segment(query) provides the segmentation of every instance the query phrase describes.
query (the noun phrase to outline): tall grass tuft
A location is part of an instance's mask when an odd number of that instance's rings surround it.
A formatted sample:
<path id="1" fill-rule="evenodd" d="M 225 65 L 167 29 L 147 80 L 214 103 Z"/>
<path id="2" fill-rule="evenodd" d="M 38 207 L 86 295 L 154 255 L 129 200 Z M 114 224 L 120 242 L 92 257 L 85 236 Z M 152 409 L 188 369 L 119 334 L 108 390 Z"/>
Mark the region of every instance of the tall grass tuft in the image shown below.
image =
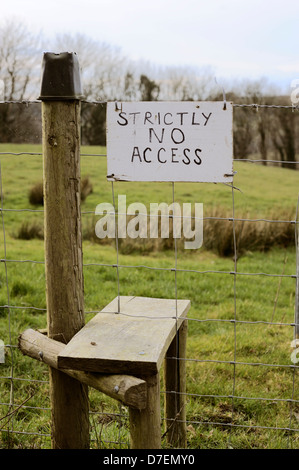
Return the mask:
<path id="1" fill-rule="evenodd" d="M 249 214 L 239 217 L 234 222 L 227 210 L 220 208 L 216 208 L 209 215 L 205 215 L 203 223 L 203 248 L 216 253 L 222 257 L 226 257 L 233 256 L 235 251 L 235 239 L 237 256 L 239 257 L 250 251 L 258 251 L 265 252 L 269 250 L 273 247 L 283 247 L 294 246 L 295 237 L 291 214 L 283 211 L 279 214 L 271 214 L 267 220 L 252 219 Z M 156 239 L 150 239 L 149 226 L 147 239 L 138 237 L 134 239 L 129 238 L 119 239 L 118 244 L 119 249 L 122 254 L 140 253 L 144 254 L 174 249 L 175 243 L 173 236 L 172 220 L 170 219 L 168 238 L 161 238 L 161 217 L 159 223 L 159 237 Z M 102 239 L 97 238 L 95 231 L 95 227 L 97 219 L 93 217 L 89 224 L 84 226 L 83 231 L 83 239 L 102 244 L 115 244 L 115 240 L 106 238 Z M 178 250 L 183 250 L 185 239 L 183 236 L 175 242 Z M 132 216 L 127 216 L 127 224 L 132 218 Z M 194 223 L 192 228 L 194 231 Z"/>
<path id="2" fill-rule="evenodd" d="M 30 189 L 29 194 L 29 200 L 30 204 L 35 205 L 42 205 L 44 204 L 43 195 L 43 184 L 42 182 L 38 182 Z"/>
<path id="3" fill-rule="evenodd" d="M 43 226 L 35 222 L 31 222 L 25 221 L 27 222 L 23 222 L 17 231 L 13 236 L 15 239 L 24 240 L 38 239 L 42 240 L 44 237 Z"/>
<path id="4" fill-rule="evenodd" d="M 93 191 L 93 186 L 89 178 L 90 177 L 86 177 L 81 180 L 81 201 L 85 201 L 85 200 L 89 194 L 90 195 Z"/>
<path id="5" fill-rule="evenodd" d="M 283 247 L 294 246 L 295 237 L 291 214 L 283 212 L 270 215 L 268 219 L 252 219 L 249 214 L 237 218 L 234 222 L 230 215 L 219 209 L 213 212 L 210 217 L 204 221 L 204 247 L 209 250 L 215 251 L 219 256 L 229 256 L 233 255 L 235 250 L 234 238 L 236 242 L 236 251 L 238 257 L 249 251 L 260 251 L 265 252 L 274 247 Z"/>
<path id="6" fill-rule="evenodd" d="M 32 186 L 32 187 L 29 192 L 29 200 L 30 204 L 35 205 L 43 205 L 44 203 L 43 190 L 43 182 L 39 182 Z M 81 202 L 85 201 L 89 194 L 90 195 L 93 191 L 93 186 L 89 178 L 90 177 L 84 177 L 81 181 Z"/>

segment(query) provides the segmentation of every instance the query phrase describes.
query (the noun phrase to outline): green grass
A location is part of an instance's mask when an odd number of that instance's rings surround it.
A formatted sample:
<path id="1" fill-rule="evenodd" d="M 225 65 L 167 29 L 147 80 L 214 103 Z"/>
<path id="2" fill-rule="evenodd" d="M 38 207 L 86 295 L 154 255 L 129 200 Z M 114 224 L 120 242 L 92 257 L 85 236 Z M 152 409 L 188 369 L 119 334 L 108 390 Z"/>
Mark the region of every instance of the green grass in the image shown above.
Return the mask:
<path id="1" fill-rule="evenodd" d="M 290 324 L 294 322 L 295 279 L 291 277 L 267 276 L 273 274 L 294 275 L 296 271 L 295 250 L 293 245 L 279 246 L 274 245 L 267 250 L 243 250 L 237 262 L 238 275 L 234 277 L 234 261 L 232 256 L 220 257 L 215 249 L 179 250 L 177 256 L 177 277 L 172 270 L 176 262 L 173 250 L 122 250 L 119 255 L 120 294 L 173 298 L 178 297 L 192 300 L 188 328 L 187 367 L 187 423 L 189 448 L 299 448 L 298 432 L 287 429 L 298 429 L 299 404 L 287 400 L 298 400 L 298 372 L 289 367 L 294 328 Z M 30 206 L 28 198 L 30 188 L 42 179 L 42 156 L 8 156 L 0 155 L 4 209 L 37 209 L 41 212 L 19 212 L 7 211 L 3 213 L 6 244 L 5 248 L 2 229 L 0 235 L 0 256 L 12 261 L 0 264 L 0 338 L 7 344 L 5 361 L 0 370 L 0 385 L 0 429 L 0 448 L 50 448 L 50 417 L 47 367 L 21 354 L 16 347 L 19 334 L 26 328 L 46 328 L 46 312 L 43 239 L 19 240 L 16 235 L 23 223 L 43 225 L 43 206 Z M 298 195 L 298 171 L 238 162 L 235 166 L 237 173 L 234 183 L 239 190 L 234 192 L 235 215 L 239 217 L 294 220 Z M 117 295 L 117 271 L 110 265 L 116 263 L 115 244 L 100 244 L 86 238 L 83 245 L 86 322 Z M 114 448 L 121 437 L 124 447 L 128 446 L 128 410 L 100 393 L 90 390 L 92 447 Z M 112 202 L 111 183 L 106 182 L 106 157 L 81 156 L 81 177 L 89 177 L 94 189 L 82 204 L 82 231 L 87 231 L 95 223 L 94 210 L 99 202 Z M 175 198 L 180 202 L 203 202 L 205 215 L 220 214 L 232 215 L 232 191 L 229 186 L 175 183 Z M 126 193 L 128 203 L 172 202 L 172 185 L 168 183 L 114 183 L 115 196 Z M 11 396 L 11 371 L 17 380 L 13 380 L 13 400 L 17 406 L 31 397 L 14 415 L 9 425 L 17 432 L 7 433 L 6 417 Z M 40 146 L 1 144 L 0 152 L 41 152 Z M 82 154 L 105 154 L 104 148 L 83 147 Z M 224 238 L 224 233 L 218 232 L 218 238 Z M 18 264 L 12 260 L 24 260 Z"/>

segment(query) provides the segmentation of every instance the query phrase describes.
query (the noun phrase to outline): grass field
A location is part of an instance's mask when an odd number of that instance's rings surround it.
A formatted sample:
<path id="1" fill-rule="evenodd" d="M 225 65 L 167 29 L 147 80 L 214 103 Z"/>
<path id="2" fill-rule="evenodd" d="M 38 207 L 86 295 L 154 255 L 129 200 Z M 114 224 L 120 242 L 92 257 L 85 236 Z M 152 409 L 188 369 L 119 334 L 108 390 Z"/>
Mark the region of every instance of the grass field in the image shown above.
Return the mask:
<path id="1" fill-rule="evenodd" d="M 298 171 L 236 162 L 233 201 L 231 187 L 223 185 L 175 183 L 175 200 L 179 202 L 203 203 L 204 217 L 232 217 L 232 201 L 236 218 L 263 219 L 255 222 L 236 222 L 237 254 L 237 275 L 230 274 L 235 268 L 233 253 L 231 221 L 204 220 L 204 246 L 197 250 L 184 250 L 180 244 L 177 256 L 177 297 L 191 300 L 188 329 L 187 366 L 187 423 L 189 448 L 299 448 L 299 420 L 298 372 L 292 366 L 290 345 L 294 335 L 295 278 L 290 276 L 296 274 L 295 225 L 288 223 L 269 223 L 264 220 L 288 221 L 295 220 L 298 195 Z M 46 328 L 45 281 L 43 259 L 44 253 L 42 235 L 43 207 L 30 205 L 28 197 L 30 189 L 42 180 L 42 157 L 38 155 L 0 155 L 3 198 L 3 224 L 5 231 L 0 232 L 1 258 L 9 261 L 0 263 L 0 337 L 6 345 L 5 364 L 0 364 L 0 448 L 50 448 L 50 420 L 47 367 L 21 355 L 16 347 L 18 335 L 27 328 Z M 92 235 L 97 217 L 93 214 L 98 203 L 112 201 L 111 183 L 106 182 L 106 161 L 104 156 L 105 148 L 82 147 L 81 177 L 88 177 L 94 189 L 82 204 L 83 248 L 86 322 L 117 295 L 117 270 L 109 265 L 116 263 L 115 243 L 100 243 Z M 140 244 L 137 239 L 136 244 L 122 242 L 119 255 L 120 294 L 127 295 L 176 298 L 174 268 L 176 262 L 173 246 Z M 91 425 L 93 447 L 118 447 L 121 438 L 123 448 L 128 446 L 128 411 L 100 393 L 90 390 Z M 114 183 L 115 196 L 125 193 L 128 203 L 172 202 L 172 185 L 168 183 Z M 40 146 L 0 144 L 0 152 L 41 152 Z M 28 401 L 10 417 L 8 404 L 12 398 L 16 406 Z M 34 238 L 24 239 L 23 232 L 31 228 Z M 7 432 L 8 424 L 15 432 Z M 38 210 L 29 213 L 26 209 Z"/>

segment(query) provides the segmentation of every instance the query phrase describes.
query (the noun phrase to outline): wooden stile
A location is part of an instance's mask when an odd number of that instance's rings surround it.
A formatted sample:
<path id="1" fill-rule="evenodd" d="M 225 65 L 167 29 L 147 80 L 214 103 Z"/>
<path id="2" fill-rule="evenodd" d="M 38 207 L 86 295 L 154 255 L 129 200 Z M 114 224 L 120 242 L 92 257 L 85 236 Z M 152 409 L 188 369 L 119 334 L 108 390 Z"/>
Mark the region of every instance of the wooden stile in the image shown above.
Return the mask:
<path id="1" fill-rule="evenodd" d="M 116 298 L 79 331 L 58 355 L 58 367 L 105 373 L 130 373 L 142 378 L 147 384 L 147 403 L 144 409 L 129 408 L 130 424 L 131 448 L 136 449 L 159 449 L 161 445 L 160 382 L 159 372 L 165 358 L 165 384 L 166 388 L 165 409 L 167 428 L 167 440 L 172 446 L 185 448 L 186 440 L 186 431 L 185 427 L 186 415 L 185 403 L 186 381 L 185 360 L 187 332 L 187 322 L 186 318 L 190 305 L 190 300 L 163 299 L 143 297 L 121 296 Z M 118 300 L 120 307 L 118 311 Z"/>

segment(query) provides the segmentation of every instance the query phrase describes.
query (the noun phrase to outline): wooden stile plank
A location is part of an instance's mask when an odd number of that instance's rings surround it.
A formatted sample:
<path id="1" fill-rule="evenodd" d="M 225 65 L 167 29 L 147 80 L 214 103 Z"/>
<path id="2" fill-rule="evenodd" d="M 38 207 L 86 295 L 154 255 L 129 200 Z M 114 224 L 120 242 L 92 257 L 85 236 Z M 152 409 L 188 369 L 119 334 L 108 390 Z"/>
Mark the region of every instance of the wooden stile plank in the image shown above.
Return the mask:
<path id="1" fill-rule="evenodd" d="M 118 298 L 116 298 L 81 329 L 68 343 L 58 356 L 58 368 L 63 368 L 106 373 L 122 373 L 138 375 L 152 375 L 158 372 L 163 362 L 166 352 L 178 329 L 186 316 L 190 306 L 190 300 L 161 299 L 144 297 L 120 296 L 120 313 L 118 313 Z"/>

